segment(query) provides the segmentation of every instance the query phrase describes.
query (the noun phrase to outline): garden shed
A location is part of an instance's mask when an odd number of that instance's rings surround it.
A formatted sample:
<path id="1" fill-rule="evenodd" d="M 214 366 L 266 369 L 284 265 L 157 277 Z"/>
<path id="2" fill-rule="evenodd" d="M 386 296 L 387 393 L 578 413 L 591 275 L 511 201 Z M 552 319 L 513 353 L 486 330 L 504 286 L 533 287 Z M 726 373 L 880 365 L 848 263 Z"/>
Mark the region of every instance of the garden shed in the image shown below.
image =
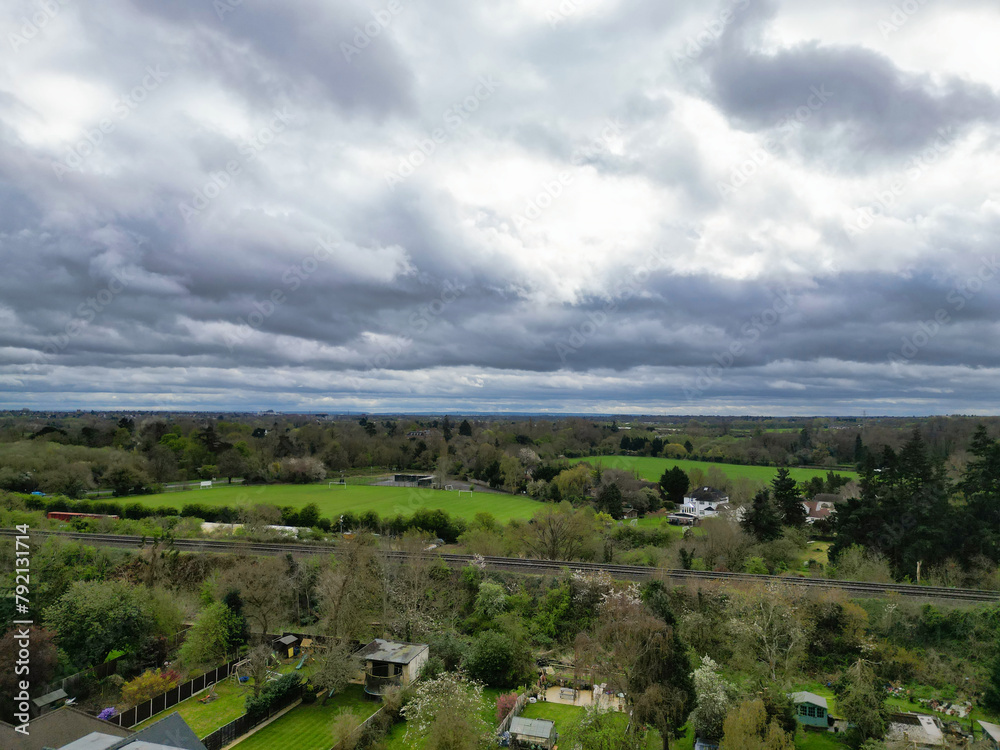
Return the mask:
<path id="1" fill-rule="evenodd" d="M 793 692 L 790 697 L 795 707 L 797 721 L 802 725 L 828 729 L 828 704 L 826 698 L 810 692 Z"/>
<path id="2" fill-rule="evenodd" d="M 529 747 L 533 746 L 545 748 L 552 748 L 556 739 L 555 726 L 553 721 L 538 719 L 530 719 L 519 716 L 512 719 L 509 730 L 514 747 Z"/>

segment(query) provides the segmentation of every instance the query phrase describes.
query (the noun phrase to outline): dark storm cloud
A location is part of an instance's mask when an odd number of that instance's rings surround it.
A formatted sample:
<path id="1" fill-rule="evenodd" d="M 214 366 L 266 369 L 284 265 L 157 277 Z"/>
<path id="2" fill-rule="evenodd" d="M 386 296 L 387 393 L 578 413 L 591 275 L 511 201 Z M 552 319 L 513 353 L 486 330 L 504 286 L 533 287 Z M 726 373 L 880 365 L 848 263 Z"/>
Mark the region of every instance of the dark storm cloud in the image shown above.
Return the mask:
<path id="1" fill-rule="evenodd" d="M 809 112 L 809 127 L 802 137 L 810 154 L 842 165 L 853 164 L 863 170 L 865 158 L 878 160 L 918 151 L 938 139 L 952 140 L 976 124 L 995 123 L 1000 112 L 1000 97 L 988 84 L 950 76 L 937 76 L 925 71 L 904 71 L 884 55 L 860 46 L 827 45 L 817 40 L 764 52 L 762 34 L 779 11 L 775 1 L 752 4 L 729 25 L 718 44 L 706 53 L 704 62 L 708 75 L 710 97 L 742 128 L 755 131 L 782 129 L 782 123 L 795 122 L 795 115 L 818 100 L 824 105 Z"/>

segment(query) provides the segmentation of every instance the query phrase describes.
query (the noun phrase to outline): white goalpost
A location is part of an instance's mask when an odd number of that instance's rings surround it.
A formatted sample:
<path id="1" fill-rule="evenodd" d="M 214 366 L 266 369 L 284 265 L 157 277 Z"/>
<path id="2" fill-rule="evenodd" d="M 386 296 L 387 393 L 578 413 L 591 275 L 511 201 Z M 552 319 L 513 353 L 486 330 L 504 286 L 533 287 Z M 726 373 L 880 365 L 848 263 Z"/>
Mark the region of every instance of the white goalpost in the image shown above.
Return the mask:
<path id="1" fill-rule="evenodd" d="M 468 494 L 470 497 L 474 495 L 474 492 L 470 490 L 460 490 L 459 489 L 458 494 L 460 498 L 463 494 Z"/>
<path id="2" fill-rule="evenodd" d="M 334 481 L 328 483 L 328 488 L 331 489 L 335 486 L 342 487 L 346 489 L 347 485 L 346 486 L 346 481 Z"/>
<path id="3" fill-rule="evenodd" d="M 445 485 L 444 489 L 447 491 L 452 491 L 454 490 L 454 486 L 449 484 L 450 485 Z"/>

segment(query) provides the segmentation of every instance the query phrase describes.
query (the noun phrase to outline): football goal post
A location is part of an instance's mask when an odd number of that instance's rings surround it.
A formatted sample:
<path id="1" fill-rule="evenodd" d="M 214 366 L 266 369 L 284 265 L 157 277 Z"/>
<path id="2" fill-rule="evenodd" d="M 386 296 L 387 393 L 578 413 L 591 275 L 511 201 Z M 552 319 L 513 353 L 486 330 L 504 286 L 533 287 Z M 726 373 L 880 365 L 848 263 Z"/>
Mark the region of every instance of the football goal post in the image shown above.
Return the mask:
<path id="1" fill-rule="evenodd" d="M 459 489 L 458 494 L 460 498 L 463 494 L 466 494 L 470 496 L 470 497 L 474 495 L 474 492 L 471 490 L 460 490 Z"/>

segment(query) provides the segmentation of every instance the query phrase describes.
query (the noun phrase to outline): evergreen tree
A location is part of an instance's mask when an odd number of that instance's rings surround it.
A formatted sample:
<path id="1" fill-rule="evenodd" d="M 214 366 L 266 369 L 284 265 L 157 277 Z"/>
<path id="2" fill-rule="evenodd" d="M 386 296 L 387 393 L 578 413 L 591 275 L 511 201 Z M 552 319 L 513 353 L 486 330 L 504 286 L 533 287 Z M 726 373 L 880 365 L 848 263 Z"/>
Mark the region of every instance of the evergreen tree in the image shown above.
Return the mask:
<path id="1" fill-rule="evenodd" d="M 688 476 L 679 466 L 676 466 L 664 472 L 659 481 L 659 486 L 662 494 L 666 500 L 677 505 L 682 504 L 684 496 L 690 485 L 690 481 Z"/>
<path id="2" fill-rule="evenodd" d="M 863 441 L 860 433 L 855 437 L 854 456 L 854 460 L 855 464 L 860 466 L 867 454 L 867 450 L 863 443 Z"/>
<path id="3" fill-rule="evenodd" d="M 470 424 L 467 419 L 463 419 L 459 427 L 459 436 L 472 437 L 472 428 Z"/>
<path id="4" fill-rule="evenodd" d="M 888 709 L 885 704 L 887 693 L 868 661 L 859 660 L 848 669 L 835 688 L 839 712 L 853 725 L 848 732 L 849 741 L 854 748 L 869 740 L 880 740 L 884 738 L 888 729 Z"/>
<path id="5" fill-rule="evenodd" d="M 782 517 L 783 524 L 787 526 L 800 527 L 805 523 L 806 511 L 797 492 L 797 485 L 786 468 L 779 468 L 771 484 L 774 502 Z"/>
<path id="6" fill-rule="evenodd" d="M 765 488 L 759 491 L 754 497 L 741 522 L 743 529 L 761 542 L 772 541 L 780 537 L 782 532 L 781 515 L 772 501 L 769 491 Z"/>
<path id="7" fill-rule="evenodd" d="M 830 551 L 833 561 L 843 551 L 856 544 L 886 557 L 896 579 L 915 576 L 918 562 L 926 569 L 944 563 L 960 547 L 949 544 L 950 527 L 956 526 L 954 513 L 950 504 L 943 468 L 930 460 L 919 432 L 915 432 L 898 455 L 887 447 L 878 461 L 867 455 L 861 470 L 860 497 L 841 504 L 834 518 L 836 537 Z"/>
<path id="8" fill-rule="evenodd" d="M 232 616 L 229 622 L 229 628 L 226 647 L 226 652 L 230 654 L 249 642 L 250 630 L 243 608 L 243 602 L 239 590 L 231 589 L 224 597 L 222 602 L 229 610 Z"/>
<path id="9" fill-rule="evenodd" d="M 598 496 L 596 505 L 598 510 L 608 514 L 615 519 L 619 519 L 623 517 L 622 496 L 621 491 L 617 484 L 611 483 L 601 488 Z"/>
<path id="10" fill-rule="evenodd" d="M 688 439 L 683 444 L 685 449 L 689 455 L 693 452 L 694 447 L 691 441 Z"/>
<path id="11" fill-rule="evenodd" d="M 989 438 L 984 426 L 979 425 L 968 449 L 974 458 L 968 461 L 959 487 L 964 495 L 967 503 L 967 519 L 976 526 L 976 534 L 966 534 L 967 524 L 955 525 L 959 535 L 955 545 L 963 548 L 968 559 L 979 555 L 1000 563 L 1000 442 Z"/>

